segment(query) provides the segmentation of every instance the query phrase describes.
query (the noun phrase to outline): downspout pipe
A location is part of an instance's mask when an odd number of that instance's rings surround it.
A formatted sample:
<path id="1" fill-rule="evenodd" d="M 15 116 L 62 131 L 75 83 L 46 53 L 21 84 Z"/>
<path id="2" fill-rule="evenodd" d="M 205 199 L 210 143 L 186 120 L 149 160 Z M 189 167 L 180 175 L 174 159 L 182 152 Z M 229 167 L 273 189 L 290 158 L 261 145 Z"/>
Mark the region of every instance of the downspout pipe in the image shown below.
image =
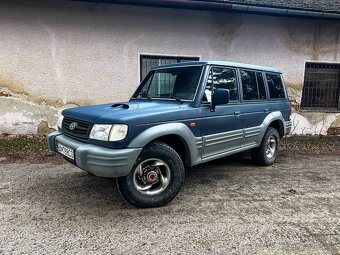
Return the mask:
<path id="1" fill-rule="evenodd" d="M 257 14 L 279 16 L 286 16 L 306 18 L 327 19 L 335 19 L 340 20 L 340 12 L 331 12 L 321 11 L 302 9 L 296 9 L 276 7 L 260 6 L 251 5 L 247 4 L 236 4 L 224 1 L 224 0 L 158 0 L 128 0 L 124 1 L 120 0 L 71 0 L 74 1 L 105 3 L 123 4 L 144 6 L 162 7 L 169 8 L 190 9 L 203 10 L 236 12 Z"/>

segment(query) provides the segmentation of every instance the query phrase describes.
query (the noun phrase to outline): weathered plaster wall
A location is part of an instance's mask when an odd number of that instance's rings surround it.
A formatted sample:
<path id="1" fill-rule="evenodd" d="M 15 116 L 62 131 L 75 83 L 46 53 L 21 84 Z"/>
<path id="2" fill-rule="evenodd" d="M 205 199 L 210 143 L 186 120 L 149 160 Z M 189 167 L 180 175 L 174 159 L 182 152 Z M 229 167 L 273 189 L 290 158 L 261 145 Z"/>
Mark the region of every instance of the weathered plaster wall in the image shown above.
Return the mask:
<path id="1" fill-rule="evenodd" d="M 57 114 L 60 110 L 71 105 L 82 105 L 127 100 L 139 83 L 139 53 L 168 55 L 200 56 L 202 60 L 226 60 L 273 66 L 282 70 L 289 88 L 292 99 L 300 103 L 305 61 L 311 60 L 339 62 L 340 56 L 339 22 L 226 13 L 152 8 L 144 7 L 57 1 L 0 1 L 0 133 L 36 133 L 40 124 L 55 127 Z M 297 133 L 324 133 L 323 129 L 295 128 Z M 299 121 L 303 116 L 313 127 L 315 123 L 303 115 L 297 114 Z M 333 124 L 328 121 L 320 121 L 329 128 Z"/>
<path id="2" fill-rule="evenodd" d="M 293 113 L 291 118 L 293 122 L 291 134 L 299 134 L 306 135 L 304 134 L 319 135 L 328 135 L 339 134 L 340 124 L 339 122 L 340 118 L 340 113 L 320 113 L 303 112 L 299 113 Z"/>

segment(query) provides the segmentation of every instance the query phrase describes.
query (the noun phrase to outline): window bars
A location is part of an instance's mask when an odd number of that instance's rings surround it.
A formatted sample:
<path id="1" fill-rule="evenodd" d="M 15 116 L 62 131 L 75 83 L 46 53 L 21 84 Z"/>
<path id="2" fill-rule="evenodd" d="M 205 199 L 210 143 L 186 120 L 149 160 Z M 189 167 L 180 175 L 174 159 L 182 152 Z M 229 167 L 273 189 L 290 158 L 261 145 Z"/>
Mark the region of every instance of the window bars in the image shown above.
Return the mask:
<path id="1" fill-rule="evenodd" d="M 339 111 L 340 107 L 340 102 L 339 98 L 340 94 L 340 64 L 330 63 L 312 63 L 308 62 L 310 63 L 306 63 L 305 70 L 305 76 L 302 97 L 301 105 L 302 109 L 310 110 L 331 111 Z"/>

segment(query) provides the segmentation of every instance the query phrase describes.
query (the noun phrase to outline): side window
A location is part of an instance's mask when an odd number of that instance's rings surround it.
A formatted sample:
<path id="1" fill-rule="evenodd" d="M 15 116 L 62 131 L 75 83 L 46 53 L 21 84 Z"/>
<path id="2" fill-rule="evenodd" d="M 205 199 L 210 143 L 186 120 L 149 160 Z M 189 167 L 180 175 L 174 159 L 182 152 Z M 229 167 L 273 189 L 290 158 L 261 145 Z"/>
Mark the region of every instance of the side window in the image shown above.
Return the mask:
<path id="1" fill-rule="evenodd" d="M 259 93 L 257 83 L 256 73 L 254 71 L 250 71 L 240 70 L 241 78 L 243 93 L 243 99 L 246 100 L 258 100 L 259 98 Z"/>
<path id="2" fill-rule="evenodd" d="M 261 100 L 266 99 L 266 92 L 263 77 L 261 72 L 249 71 L 244 70 L 240 70 L 242 84 L 243 92 L 243 99 L 246 100 Z"/>
<path id="3" fill-rule="evenodd" d="M 270 97 L 271 98 L 273 99 L 286 98 L 286 97 L 282 81 L 281 76 L 282 75 L 276 74 L 268 74 L 267 72 L 266 76 L 268 84 L 269 91 Z"/>
<path id="4" fill-rule="evenodd" d="M 235 69 L 219 67 L 212 67 L 210 70 L 208 79 L 205 90 L 205 93 L 203 97 L 203 102 L 211 102 L 211 96 L 213 92 L 214 88 L 219 88 L 228 89 L 230 93 L 230 101 L 235 101 L 239 100 L 238 92 L 238 88 Z"/>

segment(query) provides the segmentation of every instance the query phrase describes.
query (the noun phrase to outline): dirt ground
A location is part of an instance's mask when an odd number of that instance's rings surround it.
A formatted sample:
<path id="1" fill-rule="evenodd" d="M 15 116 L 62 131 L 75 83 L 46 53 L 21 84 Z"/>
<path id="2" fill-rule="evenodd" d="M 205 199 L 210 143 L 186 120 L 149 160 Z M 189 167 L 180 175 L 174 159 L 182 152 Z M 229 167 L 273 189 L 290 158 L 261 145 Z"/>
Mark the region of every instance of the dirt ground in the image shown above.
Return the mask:
<path id="1" fill-rule="evenodd" d="M 51 156 L 44 157 L 36 164 L 23 158 L 12 160 L 8 153 L 0 163 L 0 254 L 247 254 L 340 254 L 340 154 L 312 153 L 300 154 L 298 149 L 283 150 L 276 164 L 269 167 L 260 167 L 252 163 L 246 154 L 225 158 L 192 168 L 187 170 L 185 185 L 176 199 L 166 206 L 152 209 L 140 209 L 132 207 L 121 199 L 115 186 L 115 180 L 93 177 L 68 163 L 62 163 Z"/>

